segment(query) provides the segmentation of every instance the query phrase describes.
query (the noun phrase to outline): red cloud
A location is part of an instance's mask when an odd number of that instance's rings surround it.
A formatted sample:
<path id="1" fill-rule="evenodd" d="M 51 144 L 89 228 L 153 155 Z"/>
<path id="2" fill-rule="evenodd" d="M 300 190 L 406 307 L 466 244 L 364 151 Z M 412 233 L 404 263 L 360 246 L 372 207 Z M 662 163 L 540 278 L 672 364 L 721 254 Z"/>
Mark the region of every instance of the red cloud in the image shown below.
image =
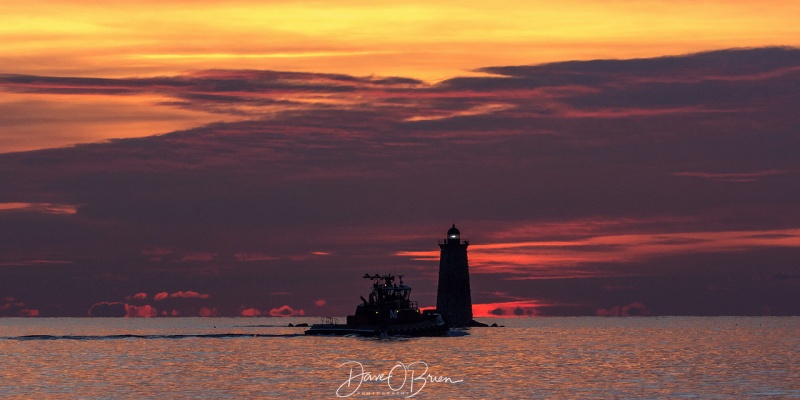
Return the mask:
<path id="1" fill-rule="evenodd" d="M 207 299 L 211 296 L 208 294 L 199 293 L 195 291 L 178 291 L 170 294 L 167 292 L 161 292 L 154 295 L 154 300 L 159 301 L 164 300 L 168 298 L 190 298 Z"/>
<path id="2" fill-rule="evenodd" d="M 210 297 L 210 295 L 208 294 L 201 294 L 197 292 L 193 291 L 179 291 L 169 295 L 169 297 L 174 298 L 195 298 L 206 299 Z"/>
<path id="3" fill-rule="evenodd" d="M 261 311 L 255 308 L 249 307 L 251 308 L 245 308 L 241 310 L 240 315 L 246 317 L 254 317 L 259 316 L 261 315 Z"/>
<path id="4" fill-rule="evenodd" d="M 143 293 L 138 293 L 130 297 L 134 300 L 143 300 L 147 298 L 147 293 L 141 292 Z"/>
<path id="5" fill-rule="evenodd" d="M 37 309 L 24 309 L 20 310 L 19 315 L 22 317 L 36 317 L 40 316 L 39 310 Z"/>
<path id="6" fill-rule="evenodd" d="M 121 302 L 100 302 L 92 305 L 87 313 L 91 317 L 153 317 L 158 315 L 157 309 L 149 305 L 137 306 Z"/>
<path id="7" fill-rule="evenodd" d="M 495 303 L 477 304 L 473 304 L 473 317 L 509 317 L 534 316 L 539 314 L 537 308 L 545 305 L 536 300 L 529 300 L 527 301 L 518 301 Z"/>
<path id="8" fill-rule="evenodd" d="M 295 310 L 287 305 L 285 305 L 278 308 L 274 308 L 269 311 L 270 316 L 277 317 L 284 317 L 299 316 L 306 315 L 303 309 Z"/>
<path id="9" fill-rule="evenodd" d="M 207 307 L 201 307 L 199 311 L 199 316 L 202 317 L 214 317 L 218 316 L 218 309 L 215 307 L 211 308 Z"/>
<path id="10" fill-rule="evenodd" d="M 615 306 L 608 309 L 602 308 L 596 309 L 596 316 L 648 316 L 652 314 L 652 313 L 643 303 L 639 302 L 633 302 L 629 304 L 624 306 Z"/>
<path id="11" fill-rule="evenodd" d="M 149 305 L 137 306 L 125 304 L 126 312 L 126 317 L 146 317 L 144 318 L 154 317 L 158 315 L 157 309 Z"/>
<path id="12" fill-rule="evenodd" d="M 326 305 L 326 300 L 324 299 L 319 299 L 314 302 L 314 303 L 317 307 L 321 307 Z"/>

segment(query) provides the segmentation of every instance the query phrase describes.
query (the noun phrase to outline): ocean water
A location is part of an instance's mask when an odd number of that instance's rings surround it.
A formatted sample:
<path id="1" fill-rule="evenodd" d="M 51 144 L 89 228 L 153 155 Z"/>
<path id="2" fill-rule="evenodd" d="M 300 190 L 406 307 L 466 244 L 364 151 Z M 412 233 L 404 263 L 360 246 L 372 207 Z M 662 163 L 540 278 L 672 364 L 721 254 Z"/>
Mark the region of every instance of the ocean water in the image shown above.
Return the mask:
<path id="1" fill-rule="evenodd" d="M 370 338 L 303 336 L 303 328 L 286 327 L 288 323 L 317 322 L 317 318 L 191 318 L 115 319 L 21 318 L 0 319 L 0 398 L 41 399 L 214 398 L 247 399 L 270 398 L 510 398 L 602 399 L 619 398 L 800 398 L 800 317 L 666 317 L 632 318 L 573 317 L 559 318 L 482 319 L 507 326 L 500 328 L 473 328 L 442 338 Z"/>

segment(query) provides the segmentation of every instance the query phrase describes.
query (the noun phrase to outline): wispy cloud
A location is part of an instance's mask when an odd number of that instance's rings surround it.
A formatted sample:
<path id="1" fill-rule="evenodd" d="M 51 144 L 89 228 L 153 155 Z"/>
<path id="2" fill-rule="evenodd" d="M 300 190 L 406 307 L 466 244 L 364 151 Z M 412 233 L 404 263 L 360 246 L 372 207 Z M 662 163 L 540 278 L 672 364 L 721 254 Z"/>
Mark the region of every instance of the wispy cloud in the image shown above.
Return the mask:
<path id="1" fill-rule="evenodd" d="M 470 245 L 470 271 L 477 274 L 508 274 L 509 279 L 554 279 L 617 276 L 621 273 L 617 270 L 608 270 L 597 266 L 602 265 L 629 263 L 646 264 L 648 260 L 680 254 L 684 255 L 701 253 L 742 252 L 760 248 L 800 248 L 800 229 L 743 231 L 652 232 L 648 233 L 608 234 L 597 232 L 588 235 L 583 232 L 557 241 L 538 239 Z M 399 251 L 397 256 L 433 263 L 439 259 L 439 251 Z M 645 268 L 637 268 L 626 273 L 639 275 L 660 274 L 662 271 Z M 550 236 L 563 236 L 564 230 L 552 225 L 553 232 Z M 497 236 L 509 237 L 498 231 Z M 564 225 L 575 226 L 570 221 Z"/>
<path id="2" fill-rule="evenodd" d="M 152 54 L 133 54 L 128 56 L 128 58 L 135 59 L 154 59 L 158 60 L 171 59 L 188 59 L 209 60 L 232 59 L 250 59 L 293 58 L 314 58 L 331 57 L 354 56 L 389 54 L 394 53 L 389 51 L 307 51 L 305 52 L 288 52 L 266 53 L 184 53 L 166 54 L 162 53 Z"/>
<path id="3" fill-rule="evenodd" d="M 679 176 L 701 178 L 715 180 L 733 182 L 753 182 L 765 177 L 788 174 L 793 173 L 786 170 L 768 170 L 766 171 L 747 172 L 725 173 L 697 172 L 677 172 L 672 175 Z"/>
<path id="4" fill-rule="evenodd" d="M 0 203 L 0 212 L 7 211 L 16 211 L 37 212 L 49 214 L 77 214 L 77 206 L 65 204 L 38 203 L 8 202 L 10 203 Z"/>

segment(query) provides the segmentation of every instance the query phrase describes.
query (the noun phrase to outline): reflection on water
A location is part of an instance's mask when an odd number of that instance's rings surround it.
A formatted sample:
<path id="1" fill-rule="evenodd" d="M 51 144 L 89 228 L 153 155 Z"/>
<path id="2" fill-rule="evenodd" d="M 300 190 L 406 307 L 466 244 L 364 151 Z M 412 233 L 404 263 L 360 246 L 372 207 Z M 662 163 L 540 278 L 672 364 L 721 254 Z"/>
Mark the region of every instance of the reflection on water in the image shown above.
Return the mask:
<path id="1" fill-rule="evenodd" d="M 449 378 L 452 382 L 427 382 L 415 398 L 639 398 L 686 397 L 709 398 L 800 397 L 800 336 L 800 318 L 540 318 L 497 321 L 506 328 L 472 328 L 466 335 L 437 338 L 366 339 L 362 338 L 303 336 L 303 328 L 285 327 L 290 322 L 317 322 L 313 319 L 0 319 L 0 392 L 4 398 L 151 398 L 155 397 L 230 398 L 266 398 L 284 396 L 299 398 L 331 398 L 348 378 L 354 364 L 341 365 L 356 360 L 371 377 L 391 372 L 397 377 L 405 366 L 420 360 L 427 365 L 430 377 Z M 409 383 L 394 393 L 384 381 L 364 381 L 354 397 L 382 397 L 408 391 Z M 402 380 L 394 379 L 393 388 L 401 388 Z M 416 380 L 415 391 L 423 384 Z"/>

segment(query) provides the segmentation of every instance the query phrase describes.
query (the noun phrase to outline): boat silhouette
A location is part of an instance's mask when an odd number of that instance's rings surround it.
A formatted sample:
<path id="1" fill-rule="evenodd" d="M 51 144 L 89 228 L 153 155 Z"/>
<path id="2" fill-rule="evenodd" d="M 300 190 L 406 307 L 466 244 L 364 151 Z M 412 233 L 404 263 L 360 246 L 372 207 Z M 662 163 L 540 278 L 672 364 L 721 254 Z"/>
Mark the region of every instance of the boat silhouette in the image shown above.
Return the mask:
<path id="1" fill-rule="evenodd" d="M 399 283 L 395 283 L 395 275 L 373 275 L 365 274 L 363 278 L 373 280 L 372 291 L 367 299 L 361 296 L 362 303 L 357 306 L 354 314 L 346 316 L 346 324 L 338 324 L 336 320 L 331 318 L 326 318 L 323 323 L 313 325 L 304 333 L 308 335 L 348 335 L 371 336 L 438 336 L 444 334 L 448 331 L 448 327 L 441 315 L 431 310 L 420 310 L 416 301 L 410 300 L 411 288 L 403 283 L 402 275 L 398 276 Z"/>

